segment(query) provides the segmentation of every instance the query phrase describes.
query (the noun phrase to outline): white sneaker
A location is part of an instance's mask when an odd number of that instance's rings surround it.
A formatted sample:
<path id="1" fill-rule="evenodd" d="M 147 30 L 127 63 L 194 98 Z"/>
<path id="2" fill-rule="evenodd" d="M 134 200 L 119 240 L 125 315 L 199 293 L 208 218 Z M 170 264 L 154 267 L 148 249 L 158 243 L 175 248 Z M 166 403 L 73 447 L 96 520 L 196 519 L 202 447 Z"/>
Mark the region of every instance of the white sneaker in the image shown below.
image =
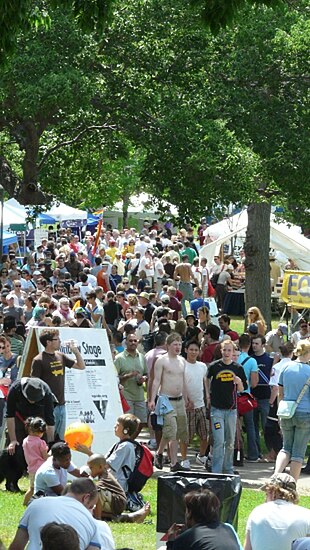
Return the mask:
<path id="1" fill-rule="evenodd" d="M 182 461 L 181 460 L 181 465 L 183 468 L 190 469 L 191 467 L 190 461 L 187 459 Z"/>
<path id="2" fill-rule="evenodd" d="M 154 439 L 150 439 L 147 444 L 147 447 L 151 450 L 156 450 L 157 448 L 156 440 Z"/>
<path id="3" fill-rule="evenodd" d="M 201 465 L 206 466 L 207 461 L 207 457 L 206 456 L 202 456 L 198 454 L 196 456 L 196 463 L 200 464 Z"/>

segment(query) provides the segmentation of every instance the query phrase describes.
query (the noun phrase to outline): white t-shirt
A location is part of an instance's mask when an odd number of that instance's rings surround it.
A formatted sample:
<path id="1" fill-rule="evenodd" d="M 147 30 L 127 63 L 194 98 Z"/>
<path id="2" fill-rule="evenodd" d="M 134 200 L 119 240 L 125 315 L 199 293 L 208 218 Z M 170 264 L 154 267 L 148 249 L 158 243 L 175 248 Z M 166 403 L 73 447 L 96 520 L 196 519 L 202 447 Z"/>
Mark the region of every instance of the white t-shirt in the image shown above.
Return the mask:
<path id="1" fill-rule="evenodd" d="M 65 486 L 67 482 L 67 473 L 70 472 L 77 467 L 71 463 L 68 469 L 60 468 L 58 469 L 53 467 L 53 457 L 51 456 L 43 463 L 37 471 L 35 477 L 34 488 L 34 492 L 43 491 L 49 496 L 57 496 L 55 492 L 51 488 L 60 485 Z"/>
<path id="2" fill-rule="evenodd" d="M 207 368 L 205 363 L 198 361 L 194 364 L 187 361 L 185 361 L 185 378 L 187 390 L 188 397 L 194 404 L 194 408 L 200 408 L 204 406 L 204 379 L 207 374 Z"/>
<path id="3" fill-rule="evenodd" d="M 306 536 L 310 534 L 310 510 L 281 499 L 265 503 L 255 508 L 250 515 L 248 519 L 246 530 L 250 532 L 250 537 L 252 550 L 291 550 L 291 545 L 294 539 Z"/>
<path id="4" fill-rule="evenodd" d="M 51 522 L 63 523 L 71 525 L 76 531 L 80 540 L 80 549 L 85 550 L 91 545 L 99 548 L 107 548 L 102 546 L 97 524 L 90 513 L 79 501 L 72 497 L 68 496 L 60 496 L 56 499 L 51 497 L 44 497 L 34 501 L 28 506 L 19 523 L 19 527 L 27 530 L 29 538 L 29 543 L 26 550 L 38 550 L 42 547 L 40 539 L 40 531 L 43 526 Z"/>
<path id="5" fill-rule="evenodd" d="M 144 270 L 146 274 L 147 277 L 153 277 L 154 275 L 154 266 L 153 262 L 151 258 L 142 257 L 140 263 L 138 272 L 139 271 Z M 145 267 L 148 266 L 150 267 Z"/>
<path id="6" fill-rule="evenodd" d="M 82 284 L 82 282 L 79 282 L 74 285 L 74 288 L 79 290 L 80 296 L 84 299 L 86 299 L 87 294 L 92 291 L 93 291 L 93 287 L 89 283 L 86 285 Z"/>
<path id="7" fill-rule="evenodd" d="M 278 384 L 280 374 L 282 370 L 286 365 L 287 363 L 291 361 L 291 358 L 282 358 L 278 363 L 274 364 L 272 368 L 271 375 L 269 383 L 270 386 L 277 386 Z"/>

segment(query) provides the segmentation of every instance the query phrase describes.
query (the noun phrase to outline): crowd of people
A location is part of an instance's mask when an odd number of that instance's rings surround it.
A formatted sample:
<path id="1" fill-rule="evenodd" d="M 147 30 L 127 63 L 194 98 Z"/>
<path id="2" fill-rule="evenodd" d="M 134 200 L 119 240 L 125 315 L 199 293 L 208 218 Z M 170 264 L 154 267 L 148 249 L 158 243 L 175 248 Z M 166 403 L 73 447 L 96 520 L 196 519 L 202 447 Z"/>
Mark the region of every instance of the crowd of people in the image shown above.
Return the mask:
<path id="1" fill-rule="evenodd" d="M 35 248 L 30 246 L 23 260 L 17 258 L 13 251 L 2 257 L 0 270 L 2 331 L 0 338 L 0 431 L 7 422 L 7 451 L 12 469 L 17 471 L 25 458 L 28 466 L 29 488 L 24 501 L 28 505 L 10 549 L 17 550 L 24 548 L 29 540 L 30 548 L 39 548 L 40 528 L 50 522 L 57 533 L 57 523 L 68 523 L 77 530 L 83 548 L 113 548 L 112 535 L 104 520 L 142 522 L 150 511 L 148 503 L 142 503 L 139 512 L 125 512 L 128 501 L 127 474 L 134 470 L 135 456 L 131 441 L 136 439 L 142 429 L 150 431 L 149 447 L 154 453 L 155 467 L 161 471 L 166 464 L 174 472 L 191 470 L 188 448 L 196 434 L 199 441 L 196 463 L 214 473 L 233 474 L 244 462 L 275 462 L 275 477 L 266 490 L 270 501 L 287 500 L 295 505 L 297 501 L 287 499 L 271 489 L 276 486 L 296 488 L 310 435 L 310 322 L 301 317 L 296 331 L 289 335 L 288 326 L 281 322 L 276 329 L 268 331 L 263 315 L 255 305 L 248 308 L 244 332 L 240 334 L 230 327 L 230 317 L 222 311 L 228 288 L 238 288 L 244 281 L 244 253 L 238 259 L 216 255 L 209 266 L 206 258 L 199 256 L 200 247 L 204 243 L 205 221 L 201 220 L 197 240 L 191 227 L 173 233 L 169 224 L 145 223 L 140 234 L 134 229 L 118 230 L 103 226 L 99 238 L 87 231 L 82 238 L 66 228 L 53 232 Z M 65 391 L 65 368 L 85 369 L 85 364 L 75 341 L 69 343 L 74 359 L 59 351 L 61 345 L 59 327 L 106 329 L 123 399 L 127 413 L 117 420 L 114 431 L 121 444 L 109 454 L 94 454 L 83 445 L 76 449 L 88 455 L 88 474 L 72 465 L 70 450 L 63 441 L 66 424 Z M 236 532 L 219 521 L 217 496 L 205 494 L 186 496 L 187 528 L 171 528 L 167 548 L 182 548 L 191 540 L 197 544 L 212 535 L 196 528 L 197 524 L 216 525 L 218 541 L 225 541 L 225 548 L 241 548 Z M 30 376 L 19 378 L 18 371 L 26 339 L 31 327 L 43 327 L 39 338 L 44 350 L 32 360 Z M 258 550 L 256 516 L 250 515 L 245 550 Z M 277 419 L 278 400 L 298 401 L 294 415 L 288 419 Z M 88 518 L 81 533 L 76 521 L 72 522 L 68 502 Z M 293 532 L 293 539 L 309 535 L 310 511 L 300 529 Z M 238 398 L 244 395 L 256 405 L 239 415 Z M 7 491 L 18 491 L 17 479 L 12 476 L 6 482 Z M 280 505 L 272 511 L 274 521 L 285 512 Z M 67 471 L 78 478 L 67 487 Z M 58 508 L 69 510 L 61 522 Z M 280 541 L 269 549 L 284 547 Z M 268 452 L 265 456 L 262 449 L 263 439 Z M 87 475 L 99 479 L 96 486 Z M 42 492 L 46 498 L 32 500 Z M 284 473 L 290 467 L 290 476 Z M 65 527 L 61 535 L 67 536 Z"/>

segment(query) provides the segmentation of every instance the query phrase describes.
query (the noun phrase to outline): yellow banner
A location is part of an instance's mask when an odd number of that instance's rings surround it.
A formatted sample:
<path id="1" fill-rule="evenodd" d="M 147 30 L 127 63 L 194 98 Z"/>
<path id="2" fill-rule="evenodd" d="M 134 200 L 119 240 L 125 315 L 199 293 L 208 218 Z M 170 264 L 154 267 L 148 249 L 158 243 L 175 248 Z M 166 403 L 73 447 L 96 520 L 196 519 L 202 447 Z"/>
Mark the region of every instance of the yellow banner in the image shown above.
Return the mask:
<path id="1" fill-rule="evenodd" d="M 283 284 L 281 292 L 281 297 L 283 301 L 295 307 L 304 308 L 310 307 L 310 272 L 300 271 L 285 271 L 284 274 Z"/>

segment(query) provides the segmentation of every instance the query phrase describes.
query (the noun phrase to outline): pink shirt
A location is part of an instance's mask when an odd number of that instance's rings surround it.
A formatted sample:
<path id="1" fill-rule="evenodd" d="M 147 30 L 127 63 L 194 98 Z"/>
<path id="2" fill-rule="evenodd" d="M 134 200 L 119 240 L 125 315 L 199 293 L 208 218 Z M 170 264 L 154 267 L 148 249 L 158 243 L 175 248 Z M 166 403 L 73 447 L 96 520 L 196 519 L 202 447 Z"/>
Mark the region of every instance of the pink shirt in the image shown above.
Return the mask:
<path id="1" fill-rule="evenodd" d="M 28 435 L 23 441 L 23 448 L 25 457 L 28 467 L 28 473 L 36 473 L 39 467 L 44 463 L 46 459 L 42 457 L 43 451 L 48 451 L 48 447 L 45 441 L 40 438 L 40 437 Z"/>

